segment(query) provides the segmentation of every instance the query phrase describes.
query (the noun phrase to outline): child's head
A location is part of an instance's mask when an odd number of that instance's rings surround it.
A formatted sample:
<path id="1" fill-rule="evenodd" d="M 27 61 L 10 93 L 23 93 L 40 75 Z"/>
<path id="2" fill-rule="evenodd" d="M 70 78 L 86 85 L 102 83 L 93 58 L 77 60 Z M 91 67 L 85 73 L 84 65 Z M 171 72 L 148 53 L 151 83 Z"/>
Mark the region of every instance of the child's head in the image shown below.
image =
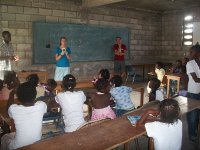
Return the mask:
<path id="1" fill-rule="evenodd" d="M 33 103 L 36 97 L 37 91 L 36 92 L 36 87 L 31 84 L 32 83 L 26 82 L 24 83 L 23 83 L 20 85 L 19 86 L 17 89 L 17 96 L 19 101 L 24 105 L 34 104 Z"/>
<path id="2" fill-rule="evenodd" d="M 198 44 L 195 45 L 190 48 L 190 59 L 199 59 L 200 57 L 200 45 Z"/>
<path id="3" fill-rule="evenodd" d="M 161 83 L 159 79 L 155 78 L 152 78 L 149 83 L 149 88 L 150 88 L 154 91 L 155 91 L 159 88 Z"/>
<path id="4" fill-rule="evenodd" d="M 178 119 L 180 114 L 180 110 L 179 105 L 177 101 L 173 99 L 166 99 L 162 101 L 160 105 L 160 116 L 161 122 L 171 124 L 175 123 Z"/>
<path id="5" fill-rule="evenodd" d="M 182 65 L 182 61 L 181 60 L 177 60 L 176 63 L 176 67 L 181 67 Z"/>
<path id="6" fill-rule="evenodd" d="M 186 66 L 186 65 L 189 60 L 189 58 L 185 57 L 184 57 L 182 61 L 182 65 L 185 66 Z"/>
<path id="7" fill-rule="evenodd" d="M 12 71 L 6 71 L 4 75 L 4 83 L 7 85 L 8 89 L 12 89 L 18 86 L 19 84 L 19 78 L 18 80 L 16 72 Z"/>
<path id="8" fill-rule="evenodd" d="M 57 87 L 57 82 L 53 79 L 48 79 L 47 82 L 47 90 L 52 91 Z"/>
<path id="9" fill-rule="evenodd" d="M 102 78 L 108 80 L 109 80 L 110 76 L 110 73 L 108 69 L 102 69 L 101 71 L 100 69 L 99 76 L 98 78 L 100 79 Z"/>
<path id="10" fill-rule="evenodd" d="M 33 85 L 33 86 L 37 87 L 37 86 L 39 82 L 39 78 L 37 74 L 33 74 L 29 75 L 26 79 L 26 81 Z"/>
<path id="11" fill-rule="evenodd" d="M 154 66 L 158 69 L 159 69 L 163 68 L 163 64 L 160 62 L 156 62 L 156 66 Z"/>
<path id="12" fill-rule="evenodd" d="M 99 79 L 96 83 L 95 86 L 98 92 L 106 93 L 109 92 L 109 84 L 108 80 L 101 78 L 103 79 Z"/>
<path id="13" fill-rule="evenodd" d="M 3 80 L 0 79 L 0 91 L 3 89 L 4 85 Z"/>
<path id="14" fill-rule="evenodd" d="M 73 91 L 76 85 L 76 80 L 74 76 L 70 74 L 69 74 L 65 76 L 64 77 L 62 83 L 65 90 L 68 91 Z"/>
<path id="15" fill-rule="evenodd" d="M 122 78 L 120 75 L 116 75 L 112 77 L 110 81 L 111 85 L 113 86 L 114 85 L 116 87 L 120 87 L 122 84 L 123 83 Z"/>

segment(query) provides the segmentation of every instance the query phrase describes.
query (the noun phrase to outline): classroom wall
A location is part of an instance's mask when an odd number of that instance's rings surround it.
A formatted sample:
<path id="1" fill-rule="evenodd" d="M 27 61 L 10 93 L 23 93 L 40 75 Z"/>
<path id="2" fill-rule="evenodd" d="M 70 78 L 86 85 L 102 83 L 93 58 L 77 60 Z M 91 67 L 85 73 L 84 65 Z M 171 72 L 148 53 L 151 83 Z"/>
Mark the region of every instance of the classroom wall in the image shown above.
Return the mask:
<path id="1" fill-rule="evenodd" d="M 191 14 L 193 15 L 194 19 L 194 21 L 200 21 L 200 12 L 199 8 L 193 8 L 189 9 L 180 10 L 172 11 L 167 11 L 162 14 L 162 60 L 166 62 L 173 62 L 178 59 L 181 59 L 186 56 L 189 56 L 189 51 L 187 50 L 191 47 L 189 46 L 182 46 L 182 40 L 181 42 L 182 36 L 182 27 L 184 19 L 185 16 Z"/>
<path id="2" fill-rule="evenodd" d="M 161 13 L 153 11 L 141 10 L 126 10 L 112 9 L 108 7 L 93 8 L 87 11 L 80 11 L 80 4 L 74 2 L 69 0 L 45 0 L 44 2 L 41 0 L 0 0 L 0 16 L 1 18 L 0 31 L 7 30 L 11 31 L 12 37 L 12 42 L 15 49 L 16 54 L 20 56 L 21 61 L 13 64 L 13 69 L 17 71 L 24 70 L 47 70 L 52 78 L 54 74 L 55 65 L 36 65 L 32 64 L 32 22 L 49 22 L 72 23 L 77 23 L 101 25 L 112 26 L 129 27 L 131 32 L 130 49 L 130 60 L 125 63 L 128 64 L 135 63 L 154 62 L 161 59 L 162 51 L 162 40 L 161 36 L 162 30 L 162 18 Z M 107 68 L 113 71 L 113 61 L 102 61 L 100 62 L 89 62 L 71 63 L 71 69 L 72 73 L 80 80 L 86 80 L 92 77 L 97 74 L 98 70 L 102 68 Z"/>

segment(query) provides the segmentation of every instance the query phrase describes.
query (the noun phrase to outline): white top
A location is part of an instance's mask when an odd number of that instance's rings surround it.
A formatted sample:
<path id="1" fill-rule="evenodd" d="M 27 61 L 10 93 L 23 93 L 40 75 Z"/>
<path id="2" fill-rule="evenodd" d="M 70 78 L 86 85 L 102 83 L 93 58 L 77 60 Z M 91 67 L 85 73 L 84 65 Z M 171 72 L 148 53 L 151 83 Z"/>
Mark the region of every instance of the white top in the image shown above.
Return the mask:
<path id="1" fill-rule="evenodd" d="M 159 69 L 157 69 L 156 67 L 155 72 L 157 76 L 158 80 L 160 80 L 161 84 L 162 83 L 164 75 L 165 75 L 165 70 L 163 68 Z"/>
<path id="2" fill-rule="evenodd" d="M 172 124 L 163 123 L 158 121 L 155 121 L 150 123 L 146 123 L 145 126 L 147 133 L 148 136 L 153 138 L 154 140 L 154 144 L 155 150 L 181 150 L 182 140 L 182 123 L 179 119 L 177 122 L 172 125 Z"/>
<path id="3" fill-rule="evenodd" d="M 20 105 L 14 104 L 9 107 L 8 113 L 11 118 L 13 118 L 16 130 L 15 138 L 12 140 L 9 146 L 9 149 L 16 149 L 33 143 L 40 140 L 42 135 L 42 122 L 44 113 L 48 112 L 47 111 L 47 107 L 45 103 L 41 101 L 37 101 L 34 106 L 30 106 L 26 107 L 22 105 Z"/>
<path id="4" fill-rule="evenodd" d="M 164 99 L 163 91 L 162 93 L 160 90 L 156 90 L 156 100 L 161 101 L 165 100 Z"/>
<path id="5" fill-rule="evenodd" d="M 63 92 L 58 94 L 55 98 L 57 103 L 61 106 L 63 115 L 64 115 L 65 131 L 66 132 L 72 132 L 74 131 L 83 124 L 85 123 L 85 121 L 83 115 L 83 107 L 85 100 L 86 102 L 86 97 L 82 91 L 72 92 L 66 91 L 68 92 Z"/>
<path id="6" fill-rule="evenodd" d="M 190 93 L 199 94 L 200 92 L 200 83 L 196 83 L 193 79 L 191 75 L 191 73 L 196 73 L 196 75 L 199 79 L 200 77 L 200 69 L 198 65 L 195 60 L 190 60 L 187 64 L 186 66 L 187 72 L 189 78 L 188 85 L 188 92 Z"/>

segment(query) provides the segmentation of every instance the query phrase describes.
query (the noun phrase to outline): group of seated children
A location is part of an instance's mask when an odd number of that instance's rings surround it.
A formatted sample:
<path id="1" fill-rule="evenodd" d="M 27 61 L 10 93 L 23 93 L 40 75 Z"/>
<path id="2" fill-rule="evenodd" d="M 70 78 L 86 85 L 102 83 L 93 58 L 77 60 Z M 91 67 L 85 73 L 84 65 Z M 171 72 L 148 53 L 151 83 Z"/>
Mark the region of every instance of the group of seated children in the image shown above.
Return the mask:
<path id="1" fill-rule="evenodd" d="M 54 90 L 58 84 L 52 79 L 48 79 L 47 84 L 39 84 L 39 77 L 35 74 L 30 75 L 25 83 L 19 84 L 16 74 L 12 72 L 12 77 L 10 74 L 5 77 L 5 81 L 0 81 L 0 88 L 3 89 L 5 85 L 8 90 L 10 91 L 7 97 L 8 101 L 8 115 L 14 120 L 16 132 L 5 134 L 1 140 L 1 146 L 2 150 L 13 149 L 28 145 L 40 140 L 42 135 L 42 121 L 48 109 L 46 99 L 48 97 L 53 97 L 52 103 L 56 106 L 61 106 L 63 117 L 65 128 L 64 127 L 65 132 L 71 132 L 75 131 L 85 123 L 83 112 L 83 106 L 86 101 L 86 96 L 83 91 L 75 91 L 76 81 L 75 77 L 70 74 L 64 77 L 62 83 L 62 87 L 64 91 L 57 94 L 57 96 Z M 162 145 L 168 145 L 167 148 L 176 149 L 180 149 L 182 138 L 182 122 L 178 119 L 180 110 L 177 102 L 172 99 L 164 100 L 162 93 L 158 90 L 162 82 L 163 77 L 165 73 L 161 63 L 157 63 L 155 71 L 157 78 L 152 78 L 149 84 L 150 92 L 149 97 L 149 101 L 156 100 L 161 100 L 160 111 L 158 112 L 154 110 L 148 110 L 143 116 L 137 124 L 143 126 L 146 121 L 148 120 L 149 114 L 159 116 L 158 119 L 151 123 L 146 123 L 145 126 L 148 136 L 154 138 L 154 142 L 156 149 L 162 149 Z M 110 80 L 110 72 L 106 69 L 102 69 L 99 73 L 98 78 L 93 79 L 94 86 L 97 91 L 88 95 L 92 108 L 92 113 L 91 120 L 96 120 L 108 118 L 113 119 L 120 116 L 129 111 L 135 109 L 134 105 L 130 97 L 130 93 L 133 91 L 131 87 L 123 86 L 122 77 L 118 75 L 113 76 Z M 177 133 L 174 138 L 170 138 L 166 132 Z M 15 94 L 17 97 L 21 105 L 14 104 Z M 110 107 L 112 99 L 115 101 L 115 108 Z M 42 93 L 40 88 L 44 88 Z M 173 70 L 179 70 L 178 68 Z"/>
<path id="2" fill-rule="evenodd" d="M 148 84 L 147 89 L 148 94 L 149 92 L 149 101 L 154 100 L 156 95 L 156 100 L 164 100 L 164 98 L 163 94 L 165 94 L 166 88 L 165 84 L 164 83 L 164 77 L 166 74 L 166 72 L 162 63 L 161 62 L 157 62 L 155 66 L 155 72 L 148 73 L 153 76 L 152 77 L 152 78 Z M 178 95 L 182 96 L 186 96 L 187 95 L 187 91 L 188 77 L 186 73 L 186 65 L 189 60 L 186 56 L 181 62 L 181 60 L 177 60 L 175 64 L 169 69 L 168 74 L 176 74 L 181 77 L 180 84 L 180 90 L 178 94 Z M 173 95 L 175 94 L 176 89 L 175 89 L 177 82 L 173 80 L 173 81 L 170 82 L 170 94 Z M 157 91 L 156 93 L 154 92 Z M 159 82 L 160 80 L 160 84 Z M 151 82 L 151 86 L 150 84 Z"/>

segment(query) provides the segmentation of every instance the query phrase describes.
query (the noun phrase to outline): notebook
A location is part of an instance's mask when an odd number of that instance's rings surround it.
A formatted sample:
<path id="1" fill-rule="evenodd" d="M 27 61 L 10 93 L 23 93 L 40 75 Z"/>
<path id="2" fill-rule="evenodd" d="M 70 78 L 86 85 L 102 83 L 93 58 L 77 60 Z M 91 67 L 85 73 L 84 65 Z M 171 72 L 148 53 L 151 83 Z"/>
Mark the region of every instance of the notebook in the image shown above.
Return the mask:
<path id="1" fill-rule="evenodd" d="M 141 117 L 142 116 L 127 116 L 128 119 L 133 126 L 135 126 L 137 122 Z"/>

